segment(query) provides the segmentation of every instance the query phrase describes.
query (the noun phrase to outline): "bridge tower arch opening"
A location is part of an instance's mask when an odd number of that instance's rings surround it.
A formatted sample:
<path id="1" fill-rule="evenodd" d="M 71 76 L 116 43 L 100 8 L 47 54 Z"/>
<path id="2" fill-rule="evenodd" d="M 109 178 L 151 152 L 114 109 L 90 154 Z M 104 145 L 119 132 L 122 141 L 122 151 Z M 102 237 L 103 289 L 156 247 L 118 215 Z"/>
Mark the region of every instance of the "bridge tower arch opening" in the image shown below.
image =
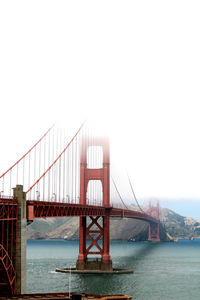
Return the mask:
<path id="1" fill-rule="evenodd" d="M 90 205 L 101 206 L 103 205 L 103 191 L 102 184 L 100 180 L 90 180 L 88 183 L 87 189 L 87 193 L 86 204 Z"/>
<path id="2" fill-rule="evenodd" d="M 85 216 L 80 217 L 79 232 L 79 253 L 76 266 L 78 270 L 87 270 L 91 269 L 108 270 L 112 270 L 112 262 L 110 256 L 110 218 L 109 214 L 110 204 L 110 164 L 109 143 L 108 138 L 102 137 L 96 137 L 91 140 L 82 138 L 81 150 L 80 169 L 80 204 L 87 205 L 87 193 L 91 181 L 100 181 L 102 188 L 102 205 L 107 209 L 104 216 L 92 216 L 88 218 Z M 88 154 L 90 152 L 91 146 L 96 147 L 102 151 L 102 163 L 99 157 L 93 159 L 99 164 L 91 164 L 91 159 Z M 94 252 L 93 248 L 96 248 Z"/>

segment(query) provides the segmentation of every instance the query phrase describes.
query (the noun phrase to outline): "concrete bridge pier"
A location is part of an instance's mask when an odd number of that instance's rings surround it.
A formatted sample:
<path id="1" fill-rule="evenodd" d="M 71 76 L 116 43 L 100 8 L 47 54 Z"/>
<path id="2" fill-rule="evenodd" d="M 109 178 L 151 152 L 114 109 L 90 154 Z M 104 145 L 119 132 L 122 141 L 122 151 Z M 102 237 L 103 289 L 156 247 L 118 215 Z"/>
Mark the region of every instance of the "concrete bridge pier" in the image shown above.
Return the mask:
<path id="1" fill-rule="evenodd" d="M 16 197 L 18 204 L 18 210 L 17 231 L 17 240 L 16 245 L 17 249 L 16 260 L 16 294 L 25 294 L 26 292 L 26 227 L 27 223 L 26 214 L 26 194 L 23 190 L 23 186 L 21 185 L 17 185 L 13 190 L 13 195 L 15 199 Z"/>

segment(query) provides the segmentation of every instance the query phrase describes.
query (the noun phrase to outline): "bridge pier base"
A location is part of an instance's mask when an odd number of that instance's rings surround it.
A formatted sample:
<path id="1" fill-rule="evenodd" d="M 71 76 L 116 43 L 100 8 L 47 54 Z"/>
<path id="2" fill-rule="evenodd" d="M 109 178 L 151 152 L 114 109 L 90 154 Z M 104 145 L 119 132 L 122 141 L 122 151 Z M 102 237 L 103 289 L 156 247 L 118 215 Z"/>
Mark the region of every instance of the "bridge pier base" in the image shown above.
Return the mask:
<path id="1" fill-rule="evenodd" d="M 13 190 L 13 195 L 15 199 L 16 197 L 18 204 L 18 211 L 17 232 L 17 237 L 16 248 L 17 246 L 16 253 L 17 251 L 16 258 L 16 294 L 25 294 L 26 292 L 26 227 L 27 223 L 26 214 L 26 194 L 23 190 L 23 186 L 21 185 L 17 185 Z"/>
<path id="2" fill-rule="evenodd" d="M 80 217 L 80 226 L 79 249 L 79 254 L 78 259 L 76 265 L 76 270 L 92 270 L 111 271 L 113 270 L 112 266 L 112 262 L 110 258 L 109 247 L 109 216 L 104 216 L 102 217 L 89 217 L 88 224 L 86 217 Z M 88 258 L 88 255 L 97 255 L 102 257 Z M 90 244 L 86 246 L 87 240 L 90 241 Z M 99 243 L 100 239 L 102 240 L 102 243 Z"/>
<path id="3" fill-rule="evenodd" d="M 77 270 L 91 270 L 108 271 L 112 271 L 113 269 L 112 265 L 112 261 L 106 262 L 104 262 L 100 259 L 96 258 L 95 260 L 95 258 L 91 260 L 86 259 L 85 261 L 81 261 L 77 260 L 76 267 Z"/>
<path id="4" fill-rule="evenodd" d="M 153 242 L 160 242 L 160 240 L 159 223 L 155 224 L 149 224 L 148 239 L 148 241 Z"/>

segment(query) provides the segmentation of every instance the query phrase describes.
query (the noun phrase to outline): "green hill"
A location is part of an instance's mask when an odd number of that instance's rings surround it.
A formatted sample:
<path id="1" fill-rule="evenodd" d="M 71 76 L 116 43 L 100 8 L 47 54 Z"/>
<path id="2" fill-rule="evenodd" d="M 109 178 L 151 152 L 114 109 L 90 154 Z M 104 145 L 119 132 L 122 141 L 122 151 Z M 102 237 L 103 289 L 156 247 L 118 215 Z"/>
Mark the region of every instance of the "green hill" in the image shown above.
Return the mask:
<path id="1" fill-rule="evenodd" d="M 62 239 L 75 240 L 79 238 L 79 218 L 75 217 L 71 218 L 69 217 L 67 218 L 57 218 L 35 219 L 34 222 L 27 226 L 27 239 Z M 171 210 L 164 208 L 160 208 L 160 218 L 163 226 L 166 230 L 168 234 L 174 238 L 180 237 L 184 238 L 194 236 L 194 237 L 200 235 L 200 222 L 191 218 L 182 216 L 176 213 Z M 111 240 L 129 240 L 133 239 L 138 240 L 146 240 L 148 233 L 148 223 L 141 221 L 132 219 L 124 218 L 111 218 L 110 227 L 110 236 Z M 167 238 L 166 237 L 162 228 L 161 229 L 161 237 L 163 240 Z"/>

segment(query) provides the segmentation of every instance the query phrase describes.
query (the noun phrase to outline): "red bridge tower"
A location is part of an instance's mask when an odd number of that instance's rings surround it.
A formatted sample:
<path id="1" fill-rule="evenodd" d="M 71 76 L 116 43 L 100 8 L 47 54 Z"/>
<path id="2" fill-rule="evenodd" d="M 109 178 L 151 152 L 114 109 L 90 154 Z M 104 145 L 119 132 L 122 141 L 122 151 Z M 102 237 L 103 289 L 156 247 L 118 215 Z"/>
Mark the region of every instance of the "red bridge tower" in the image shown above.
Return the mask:
<path id="1" fill-rule="evenodd" d="M 160 222 L 156 223 L 149 223 L 148 240 L 148 241 L 159 242 L 160 242 Z M 152 206 L 151 200 L 149 203 L 149 207 L 148 214 L 153 217 L 155 217 L 159 222 L 159 201 L 157 201 L 157 205 L 156 206 Z"/>
<path id="2" fill-rule="evenodd" d="M 102 185 L 103 202 L 102 205 L 107 208 L 104 216 L 91 217 L 87 218 L 86 216 L 80 217 L 79 250 L 79 254 L 76 266 L 80 270 L 96 269 L 103 270 L 112 270 L 112 262 L 110 258 L 109 239 L 109 235 L 110 227 L 109 229 L 110 215 L 110 166 L 109 143 L 107 138 L 93 138 L 92 141 L 84 139 L 82 141 L 80 169 L 80 204 L 86 205 L 88 184 L 90 180 L 100 180 Z M 102 147 L 103 153 L 103 163 L 102 168 L 94 169 L 88 167 L 87 156 L 88 148 L 92 146 L 98 146 Z M 92 260 L 88 259 L 88 255 L 100 255 L 100 259 L 94 259 Z M 89 246 L 87 246 L 87 238 L 90 242 Z M 92 247 L 96 247 L 96 251 L 92 251 Z M 99 242 L 101 238 L 102 243 Z"/>

